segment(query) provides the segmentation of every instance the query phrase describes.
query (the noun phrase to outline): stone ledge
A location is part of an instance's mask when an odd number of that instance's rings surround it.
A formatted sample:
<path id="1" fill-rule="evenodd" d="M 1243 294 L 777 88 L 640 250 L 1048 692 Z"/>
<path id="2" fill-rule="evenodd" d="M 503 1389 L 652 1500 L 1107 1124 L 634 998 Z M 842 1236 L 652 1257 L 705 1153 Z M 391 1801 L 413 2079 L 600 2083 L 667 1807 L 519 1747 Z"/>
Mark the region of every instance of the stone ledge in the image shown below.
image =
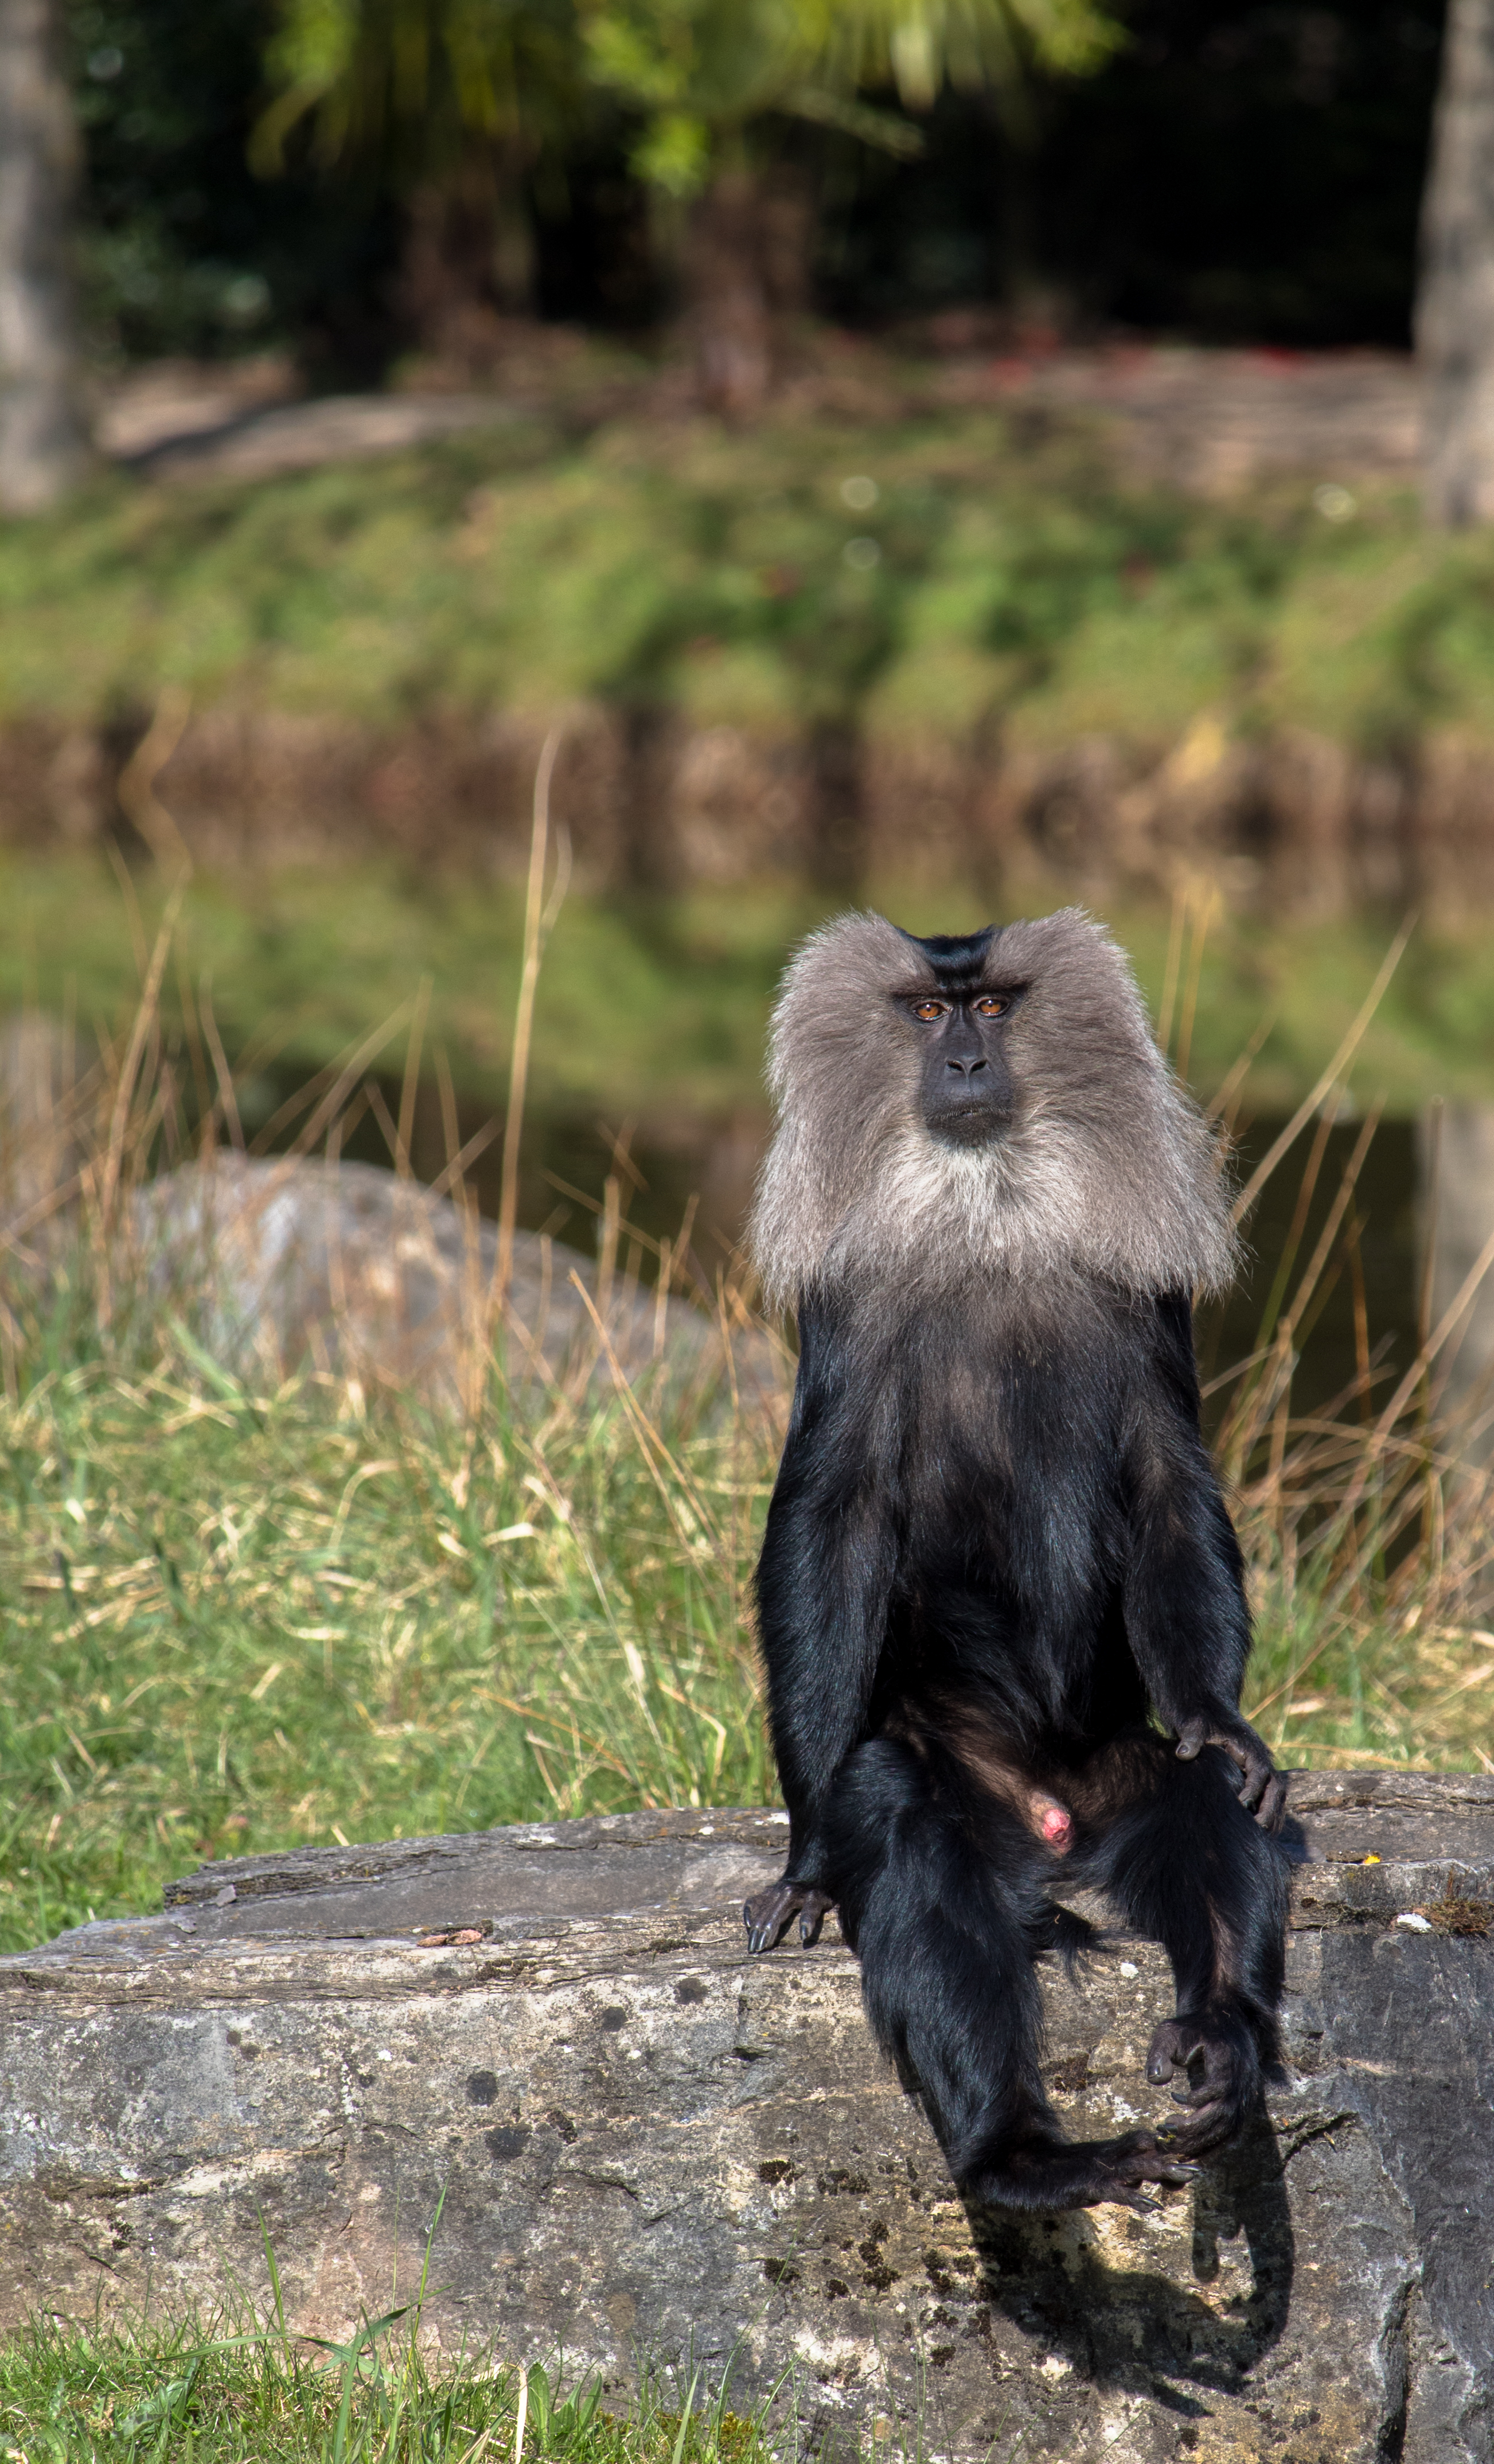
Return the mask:
<path id="1" fill-rule="evenodd" d="M 1248 2143 L 1147 2220 L 1116 2210 L 1019 2221 L 966 2216 L 925 2124 L 880 2062 L 862 2018 L 856 1965 L 837 1942 L 746 1962 L 739 1903 L 781 1862 L 784 1818 L 762 1812 L 660 1813 L 216 1863 L 170 1887 L 162 1916 L 92 1925 L 1 1962 L 0 2317 L 214 2300 L 233 2283 L 267 2296 L 260 2215 L 274 2243 L 294 2327 L 335 2336 L 414 2279 L 441 2199 L 426 2333 L 534 2357 L 554 2351 L 625 2387 L 642 2353 L 735 2366 L 738 2405 L 758 2400 L 793 2365 L 802 2423 L 847 2437 L 920 2414 L 934 2453 L 1062 2460 L 1281 2457 L 1282 2464 L 1487 2463 L 1494 2330 L 1484 2215 L 1494 2194 L 1494 1952 L 1474 1927 L 1494 1901 L 1494 1780 L 1399 1773 L 1294 1774 L 1290 1791 L 1301 1837 L 1285 2010 L 1289 2070 Z M 1045 1962 L 1048 2077 L 1076 2135 L 1125 2128 L 1169 2110 L 1140 2073 L 1151 2026 L 1169 2006 L 1167 1966 L 1156 1947 L 1113 1932 L 1077 1984 Z M 1395 1923 L 1427 1907 L 1428 1932 Z"/>

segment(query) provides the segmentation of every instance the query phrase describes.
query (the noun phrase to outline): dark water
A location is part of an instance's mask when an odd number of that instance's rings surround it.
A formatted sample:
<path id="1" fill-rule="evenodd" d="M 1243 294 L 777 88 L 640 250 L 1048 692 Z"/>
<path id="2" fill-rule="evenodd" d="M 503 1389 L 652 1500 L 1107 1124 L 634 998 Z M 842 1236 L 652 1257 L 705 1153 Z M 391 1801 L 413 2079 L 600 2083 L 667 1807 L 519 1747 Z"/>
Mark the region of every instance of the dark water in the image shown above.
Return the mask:
<path id="1" fill-rule="evenodd" d="M 584 1112 L 534 1109 L 527 1114 L 519 1192 L 519 1221 L 589 1252 L 597 1242 L 606 1177 L 618 1179 L 623 1220 L 619 1263 L 628 1265 L 629 1225 L 644 1236 L 630 1261 L 646 1284 L 654 1278 L 653 1242 L 676 1243 L 689 1216 L 693 1275 L 710 1291 L 741 1235 L 769 1120 L 765 1110 L 745 1109 L 727 1118 L 629 1121 Z M 1373 1135 L 1348 1215 L 1335 1239 L 1303 1343 L 1294 1399 L 1299 1410 L 1319 1409 L 1343 1394 L 1356 1375 L 1358 1311 L 1377 1363 L 1392 1381 L 1415 1355 L 1421 1275 L 1417 1124 L 1395 1119 L 1382 1123 Z M 1289 1304 L 1308 1265 L 1359 1136 L 1359 1124 L 1345 1120 L 1329 1129 L 1304 1212 L 1304 1182 L 1317 1130 L 1310 1123 L 1267 1182 L 1249 1219 L 1247 1267 L 1226 1304 L 1203 1310 L 1198 1327 L 1200 1368 L 1207 1383 L 1256 1351 L 1278 1279 L 1286 1268 L 1281 1302 Z M 419 1179 L 436 1182 L 450 1159 L 452 1132 L 435 1085 L 419 1088 L 411 1123 L 410 1159 Z M 272 1127 L 275 1111 L 294 1098 L 303 1082 L 291 1072 L 246 1087 L 246 1131 L 265 1133 L 276 1150 L 294 1141 L 295 1120 Z M 388 1127 L 380 1121 L 377 1102 L 356 1098 L 340 1148 L 347 1157 L 387 1165 L 391 1156 Z M 466 1180 L 485 1215 L 498 1212 L 501 1141 L 494 1135 L 466 1170 Z M 1285 1124 L 1263 1114 L 1237 1134 L 1236 1171 L 1241 1185 Z M 459 1145 L 494 1127 L 484 1109 L 458 1102 L 455 1128 Z M 399 1121 L 399 1082 L 375 1081 L 388 1121 Z M 1221 1386 L 1209 1406 L 1215 1419 L 1228 1398 Z"/>
<path id="2" fill-rule="evenodd" d="M 1383 1121 L 1374 1133 L 1308 1314 L 1293 1393 L 1296 1411 L 1316 1411 L 1341 1397 L 1356 1378 L 1359 1356 L 1358 1315 L 1376 1369 L 1375 1393 L 1387 1393 L 1417 1352 L 1421 1278 L 1421 1214 L 1416 1122 Z M 1361 1133 L 1361 1124 L 1346 1121 L 1328 1131 L 1314 1187 L 1298 1222 L 1317 1124 L 1309 1124 L 1263 1189 L 1246 1223 L 1247 1265 L 1226 1303 L 1201 1310 L 1197 1330 L 1201 1373 L 1206 1384 L 1250 1355 L 1262 1344 L 1263 1314 L 1279 1290 L 1278 1308 L 1291 1306 L 1315 1251 Z M 1263 1115 L 1238 1138 L 1236 1169 L 1241 1186 L 1286 1124 Z M 1213 1398 L 1215 1418 L 1226 1399 L 1221 1391 Z"/>

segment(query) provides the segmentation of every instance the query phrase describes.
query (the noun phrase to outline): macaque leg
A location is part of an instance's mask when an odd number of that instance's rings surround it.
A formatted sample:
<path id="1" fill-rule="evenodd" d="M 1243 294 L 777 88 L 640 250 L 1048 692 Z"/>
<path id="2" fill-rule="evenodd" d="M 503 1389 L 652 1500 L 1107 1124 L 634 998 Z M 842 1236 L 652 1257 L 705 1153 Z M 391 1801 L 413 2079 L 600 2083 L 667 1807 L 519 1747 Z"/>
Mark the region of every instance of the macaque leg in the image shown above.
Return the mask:
<path id="1" fill-rule="evenodd" d="M 1036 1947 L 1051 1938 L 1051 1911 L 1043 1886 L 1049 1867 L 1020 1815 L 987 1797 L 975 1832 L 959 1819 L 958 1773 L 948 1771 L 936 1796 L 928 1758 L 901 1741 L 884 1737 L 858 1749 L 839 1777 L 828 1828 L 842 1929 L 861 1960 L 868 2016 L 907 2088 L 919 2095 L 961 2191 L 982 2202 L 1030 2210 L 1076 2208 L 1108 2200 L 1146 2209 L 1143 2182 L 1188 2180 L 1194 2168 L 1143 2132 L 1111 2142 L 1066 2144 L 1044 2091 L 1039 2069 L 1040 2005 L 1033 1965 Z"/>
<path id="2" fill-rule="evenodd" d="M 1135 1930 L 1162 1943 L 1173 1964 L 1177 2013 L 1155 2029 L 1145 2067 L 1153 2085 L 1183 2079 L 1173 2093 L 1187 2117 L 1160 2139 L 1170 2150 L 1194 2158 L 1220 2147 L 1238 2133 L 1259 2091 L 1263 2062 L 1276 2057 L 1288 1863 L 1278 1842 L 1241 1803 L 1227 1756 L 1211 1746 L 1192 1761 L 1178 1761 L 1170 1743 L 1130 1738 L 1114 1751 L 1114 1778 L 1134 1794 L 1108 1825 L 1088 1871 Z M 1092 1765 L 1084 1775 L 1086 1790 L 1106 1784 Z"/>

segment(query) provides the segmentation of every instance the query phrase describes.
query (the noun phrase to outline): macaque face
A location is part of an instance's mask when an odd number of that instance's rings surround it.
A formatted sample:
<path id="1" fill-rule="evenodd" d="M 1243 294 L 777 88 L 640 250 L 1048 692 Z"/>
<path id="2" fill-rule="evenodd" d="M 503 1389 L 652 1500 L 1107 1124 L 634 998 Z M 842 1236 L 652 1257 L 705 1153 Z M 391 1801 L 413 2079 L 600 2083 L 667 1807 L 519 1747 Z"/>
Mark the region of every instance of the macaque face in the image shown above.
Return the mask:
<path id="1" fill-rule="evenodd" d="M 918 1029 L 923 1047 L 920 1091 L 922 1117 L 931 1133 L 945 1143 L 966 1147 L 984 1147 L 1011 1127 L 1016 1098 L 1006 1050 L 1007 1025 L 1021 997 L 1017 991 L 934 989 L 907 998 L 903 1009 Z"/>

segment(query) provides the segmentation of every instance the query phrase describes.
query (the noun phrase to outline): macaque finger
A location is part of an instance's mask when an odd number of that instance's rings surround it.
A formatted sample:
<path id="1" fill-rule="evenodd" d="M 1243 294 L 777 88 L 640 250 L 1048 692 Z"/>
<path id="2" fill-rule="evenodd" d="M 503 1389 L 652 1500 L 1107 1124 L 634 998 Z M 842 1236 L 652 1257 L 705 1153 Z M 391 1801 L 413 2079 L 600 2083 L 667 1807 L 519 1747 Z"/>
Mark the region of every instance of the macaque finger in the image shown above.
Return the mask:
<path id="1" fill-rule="evenodd" d="M 1273 1776 L 1270 1765 L 1241 1750 L 1239 1758 L 1243 1776 L 1240 1793 L 1241 1804 L 1249 1811 L 1256 1811 Z"/>
<path id="2" fill-rule="evenodd" d="M 1285 1781 L 1282 1774 L 1273 1771 L 1255 1812 L 1258 1823 L 1270 1833 L 1274 1834 L 1280 1831 L 1286 1813 L 1287 1797 Z"/>
<path id="3" fill-rule="evenodd" d="M 1171 2144 L 1176 2133 L 1171 2129 L 1165 2128 L 1157 2133 L 1154 2141 L 1155 2162 L 1150 2177 L 1172 2187 L 1183 2187 L 1199 2177 L 1203 2167 L 1184 2157 L 1173 2154 Z"/>

